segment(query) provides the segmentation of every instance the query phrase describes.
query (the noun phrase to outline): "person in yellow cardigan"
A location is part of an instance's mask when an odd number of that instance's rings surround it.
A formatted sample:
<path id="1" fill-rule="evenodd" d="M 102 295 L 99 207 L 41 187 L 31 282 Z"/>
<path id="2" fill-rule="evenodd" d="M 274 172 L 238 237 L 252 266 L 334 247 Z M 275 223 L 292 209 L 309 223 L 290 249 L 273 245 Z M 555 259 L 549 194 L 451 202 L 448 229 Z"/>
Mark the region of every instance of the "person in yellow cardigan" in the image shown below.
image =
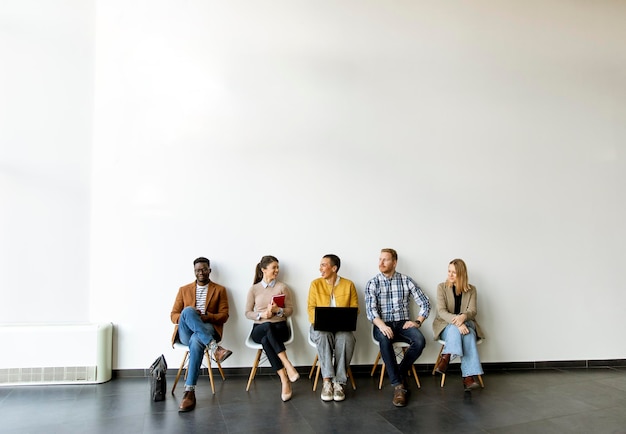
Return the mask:
<path id="1" fill-rule="evenodd" d="M 358 307 L 358 297 L 354 283 L 342 277 L 337 274 L 341 264 L 340 258 L 333 254 L 327 254 L 321 259 L 320 268 L 321 277 L 311 282 L 308 298 L 308 314 L 311 325 L 310 330 L 310 338 L 316 344 L 323 378 L 323 385 L 321 395 L 322 401 L 342 401 L 346 398 L 343 388 L 347 381 L 347 369 L 350 364 L 353 354 L 356 340 L 354 332 L 348 331 L 329 332 L 314 330 L 315 312 L 315 307 L 319 306 L 332 307 Z"/>

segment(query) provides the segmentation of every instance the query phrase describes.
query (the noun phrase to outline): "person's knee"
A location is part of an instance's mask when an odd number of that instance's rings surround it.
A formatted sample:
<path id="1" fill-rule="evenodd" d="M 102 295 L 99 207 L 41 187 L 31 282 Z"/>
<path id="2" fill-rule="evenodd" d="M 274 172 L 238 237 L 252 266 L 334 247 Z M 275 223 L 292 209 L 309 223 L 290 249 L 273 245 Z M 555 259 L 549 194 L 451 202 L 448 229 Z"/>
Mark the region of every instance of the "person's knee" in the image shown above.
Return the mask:
<path id="1" fill-rule="evenodd" d="M 425 339 L 422 333 L 418 331 L 415 332 L 417 333 L 413 333 L 411 337 L 411 345 L 412 345 L 419 348 L 424 348 L 426 344 Z"/>
<path id="2" fill-rule="evenodd" d="M 192 334 L 189 340 L 189 347 L 190 351 L 200 351 L 200 352 L 204 351 L 205 346 L 204 344 L 199 338 L 196 334 Z"/>
<path id="3" fill-rule="evenodd" d="M 190 315 L 197 315 L 197 313 L 196 309 L 190 306 L 189 306 L 187 307 L 186 307 L 182 310 L 181 315 L 182 318 L 186 318 Z"/>
<path id="4" fill-rule="evenodd" d="M 381 344 L 386 343 L 390 343 L 391 341 L 377 328 L 375 328 L 373 334 L 374 339 L 380 343 Z"/>

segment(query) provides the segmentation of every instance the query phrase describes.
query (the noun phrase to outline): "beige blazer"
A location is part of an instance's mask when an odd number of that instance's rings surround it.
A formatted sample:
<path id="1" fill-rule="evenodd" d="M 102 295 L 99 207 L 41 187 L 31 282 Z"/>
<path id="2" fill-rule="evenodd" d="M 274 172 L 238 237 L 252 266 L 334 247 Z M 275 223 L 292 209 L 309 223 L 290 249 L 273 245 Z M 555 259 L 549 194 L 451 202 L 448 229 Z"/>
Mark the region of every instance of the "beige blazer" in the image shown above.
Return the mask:
<path id="1" fill-rule="evenodd" d="M 223 338 L 223 324 L 228 320 L 229 314 L 229 307 L 226 289 L 220 285 L 210 281 L 208 286 L 206 302 L 206 314 L 201 315 L 202 322 L 207 322 L 212 324 L 219 335 Z M 172 338 L 172 345 L 176 342 L 178 334 L 178 323 L 181 312 L 186 307 L 190 306 L 195 308 L 196 304 L 196 281 L 180 288 L 176 297 L 171 313 L 171 319 L 172 323 L 176 324 Z"/>
<path id="2" fill-rule="evenodd" d="M 439 283 L 437 290 L 437 314 L 433 324 L 434 340 L 439 340 L 442 332 L 447 325 L 451 324 L 453 317 L 455 316 L 454 311 L 455 303 L 454 296 L 451 289 L 445 287 L 445 283 Z M 462 293 L 461 300 L 461 305 L 460 314 L 466 314 L 468 320 L 472 320 L 476 327 L 476 333 L 479 338 L 484 338 L 484 335 L 476 319 L 477 309 L 477 299 L 476 288 L 470 284 L 470 289 L 466 292 Z"/>

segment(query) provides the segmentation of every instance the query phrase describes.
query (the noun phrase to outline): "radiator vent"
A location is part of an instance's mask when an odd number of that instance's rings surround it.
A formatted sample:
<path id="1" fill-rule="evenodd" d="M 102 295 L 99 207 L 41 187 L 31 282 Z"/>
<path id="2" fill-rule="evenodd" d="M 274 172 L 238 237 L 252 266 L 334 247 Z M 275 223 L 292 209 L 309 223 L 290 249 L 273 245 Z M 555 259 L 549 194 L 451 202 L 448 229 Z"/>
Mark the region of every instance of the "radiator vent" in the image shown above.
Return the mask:
<path id="1" fill-rule="evenodd" d="M 30 384 L 34 385 L 39 384 L 56 384 L 79 383 L 83 382 L 88 383 L 92 383 L 96 381 L 97 366 L 82 366 L 80 367 L 55 367 L 33 368 L 16 368 L 0 369 L 0 385 L 19 385 Z"/>

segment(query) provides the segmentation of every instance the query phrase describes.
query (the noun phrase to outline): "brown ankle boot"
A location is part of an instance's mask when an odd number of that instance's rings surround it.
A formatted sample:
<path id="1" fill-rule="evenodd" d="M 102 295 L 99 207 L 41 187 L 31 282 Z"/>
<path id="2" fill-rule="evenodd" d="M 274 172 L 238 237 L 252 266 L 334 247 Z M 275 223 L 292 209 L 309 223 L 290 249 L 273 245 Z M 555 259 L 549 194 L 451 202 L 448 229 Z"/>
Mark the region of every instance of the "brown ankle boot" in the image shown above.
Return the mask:
<path id="1" fill-rule="evenodd" d="M 476 382 L 473 376 L 463 377 L 463 381 L 464 389 L 465 391 L 469 391 L 480 388 L 480 386 L 478 382 Z"/>
<path id="2" fill-rule="evenodd" d="M 450 354 L 442 354 L 440 360 L 435 369 L 436 372 L 441 374 L 445 374 L 450 360 Z"/>
<path id="3" fill-rule="evenodd" d="M 191 411 L 195 408 L 196 404 L 195 392 L 193 391 L 185 391 L 183 397 L 183 398 L 179 407 L 179 412 L 186 412 Z"/>

